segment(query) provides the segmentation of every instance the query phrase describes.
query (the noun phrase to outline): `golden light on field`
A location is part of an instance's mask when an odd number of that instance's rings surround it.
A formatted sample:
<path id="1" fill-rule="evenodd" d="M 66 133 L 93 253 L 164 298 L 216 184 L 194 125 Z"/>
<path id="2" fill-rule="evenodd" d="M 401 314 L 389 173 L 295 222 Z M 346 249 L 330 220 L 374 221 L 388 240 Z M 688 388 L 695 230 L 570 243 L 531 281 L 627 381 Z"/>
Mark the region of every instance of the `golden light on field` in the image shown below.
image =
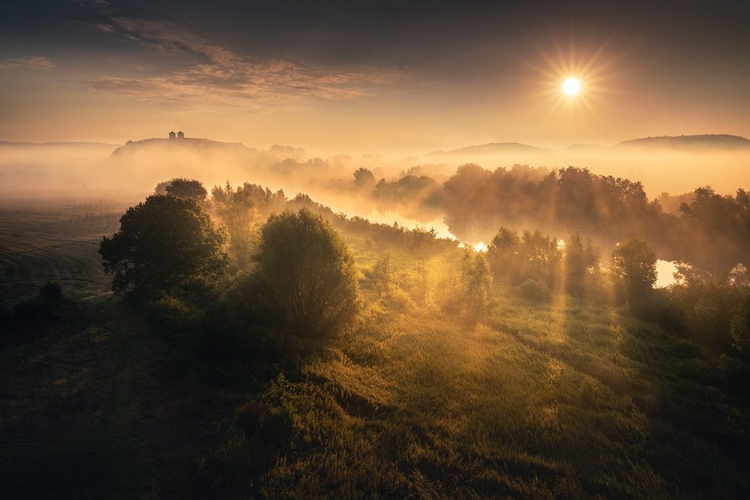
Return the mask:
<path id="1" fill-rule="evenodd" d="M 579 93 L 581 89 L 581 84 L 579 80 L 574 77 L 569 77 L 563 84 L 563 92 L 569 96 L 573 96 Z"/>

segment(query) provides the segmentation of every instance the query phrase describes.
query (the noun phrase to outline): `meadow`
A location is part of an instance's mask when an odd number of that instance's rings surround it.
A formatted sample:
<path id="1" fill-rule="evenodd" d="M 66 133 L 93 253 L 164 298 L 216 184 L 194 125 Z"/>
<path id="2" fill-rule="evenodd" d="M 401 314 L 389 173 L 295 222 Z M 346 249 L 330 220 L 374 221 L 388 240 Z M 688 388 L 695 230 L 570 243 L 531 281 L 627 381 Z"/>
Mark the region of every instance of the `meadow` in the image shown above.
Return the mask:
<path id="1" fill-rule="evenodd" d="M 218 310 L 208 310 L 178 322 L 145 313 L 130 301 L 110 294 L 97 249 L 102 236 L 113 233 L 129 200 L 4 200 L 0 209 L 0 289 L 6 309 L 30 299 L 47 280 L 59 282 L 66 298 L 50 318 L 28 320 L 40 333 L 31 340 L 5 345 L 0 354 L 0 469 L 4 498 L 745 498 L 750 496 L 748 449 L 750 442 L 750 399 L 746 390 L 747 368 L 737 358 L 713 352 L 693 340 L 634 317 L 626 306 L 584 301 L 556 291 L 548 302 L 522 299 L 516 287 L 495 282 L 481 316 L 445 306 L 453 297 L 464 251 L 447 241 L 426 249 L 407 243 L 395 243 L 370 227 L 338 226 L 355 257 L 364 304 L 357 321 L 338 337 L 317 346 L 282 334 L 267 326 L 237 327 Z M 392 256 L 389 285 L 377 281 L 375 267 L 386 251 Z"/>

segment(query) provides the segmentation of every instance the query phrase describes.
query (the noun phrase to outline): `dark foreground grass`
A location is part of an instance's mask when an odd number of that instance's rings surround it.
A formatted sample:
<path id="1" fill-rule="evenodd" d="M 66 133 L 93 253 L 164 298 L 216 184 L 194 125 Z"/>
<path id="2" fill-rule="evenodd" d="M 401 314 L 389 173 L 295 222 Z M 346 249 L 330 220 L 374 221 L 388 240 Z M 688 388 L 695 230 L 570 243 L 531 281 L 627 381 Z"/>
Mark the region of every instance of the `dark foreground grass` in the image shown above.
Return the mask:
<path id="1" fill-rule="evenodd" d="M 588 307 L 561 297 L 551 306 L 532 306 L 500 292 L 484 324 L 463 327 L 455 318 L 413 311 L 402 313 L 372 305 L 359 328 L 329 347 L 309 356 L 291 376 L 279 376 L 265 393 L 251 394 L 238 408 L 221 444 L 207 455 L 214 467 L 226 473 L 225 480 L 235 486 L 226 496 L 239 498 L 746 498 L 750 491 L 747 480 L 748 403 L 726 385 L 726 373 L 704 360 L 698 347 L 608 308 Z M 252 407 L 254 425 L 240 425 L 238 417 Z M 257 456 L 266 453 L 262 466 Z"/>
<path id="2" fill-rule="evenodd" d="M 108 295 L 78 304 L 78 316 L 58 321 L 53 330 L 29 343 L 0 351 L 0 481 L 3 498 L 135 498 L 182 497 L 190 494 L 195 468 L 211 429 L 200 424 L 201 417 L 193 399 L 198 392 L 190 373 L 176 373 L 168 349 L 169 341 L 158 335 L 131 307 Z"/>

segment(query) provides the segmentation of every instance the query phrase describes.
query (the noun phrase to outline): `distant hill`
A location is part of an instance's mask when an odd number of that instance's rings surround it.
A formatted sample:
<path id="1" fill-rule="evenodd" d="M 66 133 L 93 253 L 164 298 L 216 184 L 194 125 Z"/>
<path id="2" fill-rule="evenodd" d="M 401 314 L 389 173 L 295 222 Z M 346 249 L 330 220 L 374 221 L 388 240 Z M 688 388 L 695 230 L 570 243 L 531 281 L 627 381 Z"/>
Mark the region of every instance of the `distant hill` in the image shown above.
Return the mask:
<path id="1" fill-rule="evenodd" d="M 613 147 L 618 148 L 631 148 L 635 147 L 646 148 L 675 149 L 693 149 L 701 148 L 724 149 L 741 149 L 750 148 L 750 141 L 746 138 L 738 136 L 722 134 L 705 134 L 700 135 L 662 136 L 635 139 L 621 142 Z"/>
<path id="2" fill-rule="evenodd" d="M 489 143 L 481 145 L 475 145 L 448 151 L 436 151 L 428 154 L 433 155 L 456 155 L 479 154 L 490 154 L 506 152 L 546 152 L 551 150 L 521 143 L 509 142 L 503 142 L 501 143 Z"/>
<path id="3" fill-rule="evenodd" d="M 518 152 L 537 153 L 550 153 L 556 151 L 581 152 L 601 152 L 614 149 L 639 148 L 667 149 L 672 150 L 701 149 L 716 149 L 725 150 L 750 149 L 750 139 L 739 136 L 724 134 L 705 134 L 699 135 L 664 136 L 639 138 L 623 141 L 613 146 L 604 146 L 596 144 L 574 144 L 558 150 L 513 142 L 503 142 L 474 145 L 446 151 L 433 151 L 427 155 L 487 155 L 501 153 L 514 153 Z"/>
<path id="4" fill-rule="evenodd" d="M 172 139 L 156 138 L 134 141 L 129 141 L 124 145 L 117 148 L 110 154 L 114 157 L 124 156 L 155 147 L 173 150 L 192 150 L 197 152 L 220 151 L 236 153 L 247 153 L 254 152 L 255 149 L 248 148 L 240 143 L 227 143 L 208 139 L 192 138 Z"/>

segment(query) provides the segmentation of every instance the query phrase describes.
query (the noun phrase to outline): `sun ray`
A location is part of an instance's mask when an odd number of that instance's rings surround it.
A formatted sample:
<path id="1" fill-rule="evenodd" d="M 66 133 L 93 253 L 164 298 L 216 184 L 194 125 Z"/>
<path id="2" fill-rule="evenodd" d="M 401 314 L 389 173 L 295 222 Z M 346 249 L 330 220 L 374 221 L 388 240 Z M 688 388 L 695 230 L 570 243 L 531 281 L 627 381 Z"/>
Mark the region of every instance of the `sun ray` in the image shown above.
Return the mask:
<path id="1" fill-rule="evenodd" d="M 532 105 L 542 117 L 541 124 L 563 124 L 560 128 L 583 127 L 607 125 L 608 108 L 611 104 L 610 96 L 617 91 L 614 83 L 622 73 L 620 61 L 622 55 L 608 55 L 609 40 L 595 47 L 582 49 L 572 36 L 566 48 L 556 38 L 550 47 L 544 48 L 536 41 L 530 41 L 536 48 L 536 59 L 521 59 L 522 64 L 530 70 L 530 75 L 523 80 L 537 91 L 530 92 L 529 99 L 533 101 Z M 575 85 L 568 81 L 576 81 Z"/>

